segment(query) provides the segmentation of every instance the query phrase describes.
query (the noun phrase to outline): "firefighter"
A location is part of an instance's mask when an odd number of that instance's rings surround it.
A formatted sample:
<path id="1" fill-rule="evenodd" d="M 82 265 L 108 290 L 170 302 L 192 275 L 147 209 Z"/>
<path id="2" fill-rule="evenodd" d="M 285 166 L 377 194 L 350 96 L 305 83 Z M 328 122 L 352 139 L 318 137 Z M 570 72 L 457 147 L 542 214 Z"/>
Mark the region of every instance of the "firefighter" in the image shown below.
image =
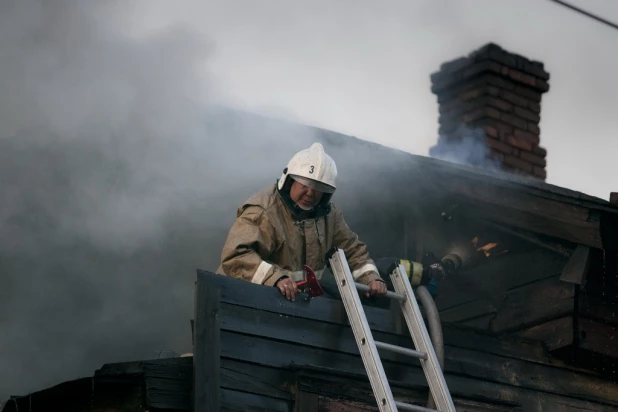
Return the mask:
<path id="1" fill-rule="evenodd" d="M 370 286 L 370 291 L 366 293 L 366 297 L 384 296 L 386 292 L 386 285 L 368 251 L 367 247 L 347 225 L 341 211 L 331 200 L 336 188 L 337 169 L 334 161 L 319 143 L 314 143 L 310 148 L 300 151 L 293 156 L 277 182 L 253 195 L 237 211 L 237 217 L 230 230 L 222 251 L 221 260 L 217 273 L 259 284 L 276 287 L 287 299 L 294 300 L 298 290 L 296 283 L 304 278 L 304 265 L 311 267 L 320 280 L 326 266 L 326 255 L 334 246 L 344 251 L 355 281 Z"/>

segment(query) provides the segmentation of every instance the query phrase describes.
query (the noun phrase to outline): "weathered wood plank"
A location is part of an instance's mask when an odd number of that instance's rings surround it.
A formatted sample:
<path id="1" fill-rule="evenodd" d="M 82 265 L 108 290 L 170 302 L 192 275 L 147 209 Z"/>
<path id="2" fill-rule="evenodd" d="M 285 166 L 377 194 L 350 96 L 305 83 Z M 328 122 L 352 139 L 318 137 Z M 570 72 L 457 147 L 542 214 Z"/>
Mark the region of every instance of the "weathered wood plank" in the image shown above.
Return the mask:
<path id="1" fill-rule="evenodd" d="M 483 331 L 487 331 L 490 327 L 490 323 L 492 322 L 495 317 L 494 312 L 489 314 L 485 315 L 474 318 L 469 319 L 459 322 L 459 324 L 464 326 L 469 327 Z"/>
<path id="2" fill-rule="evenodd" d="M 216 284 L 207 283 L 198 278 L 195 295 L 195 311 L 194 315 L 195 323 L 194 368 L 194 407 L 196 412 L 216 411 L 220 409 L 220 329 L 219 325 L 220 291 Z"/>
<path id="3" fill-rule="evenodd" d="M 602 321 L 609 324 L 618 326 L 618 303 L 611 301 L 605 301 L 597 297 L 583 293 L 579 295 L 580 300 L 579 303 L 579 314 L 585 317 Z"/>
<path id="4" fill-rule="evenodd" d="M 443 322 L 458 322 L 484 315 L 496 313 L 496 309 L 492 303 L 484 299 L 480 299 L 478 300 L 470 301 L 450 308 L 445 310 L 440 311 L 440 320 Z"/>
<path id="5" fill-rule="evenodd" d="M 294 412 L 316 412 L 319 410 L 320 396 L 319 394 L 308 392 L 302 389 L 299 389 L 296 396 Z"/>
<path id="6" fill-rule="evenodd" d="M 600 321 L 579 317 L 578 322 L 578 335 L 579 333 L 578 347 L 611 357 L 618 358 L 618 335 L 617 326 Z"/>
<path id="7" fill-rule="evenodd" d="M 578 246 L 570 257 L 561 274 L 560 279 L 563 281 L 579 285 L 583 287 L 585 285 L 586 277 L 590 264 L 590 247 L 579 245 Z"/>
<path id="8" fill-rule="evenodd" d="M 304 319 L 312 319 L 322 322 L 343 325 L 350 325 L 341 301 L 319 297 L 309 301 L 300 301 L 292 302 L 282 298 L 280 294 L 273 288 L 251 284 L 223 276 L 203 271 L 198 271 L 199 275 L 219 288 L 222 302 L 249 308 L 261 309 L 282 315 L 295 316 L 301 324 Z M 498 355 L 558 366 L 566 366 L 551 358 L 544 350 L 541 344 L 516 337 L 495 336 L 461 328 L 454 325 L 444 324 L 443 329 L 444 341 L 448 345 L 477 350 Z M 398 333 L 400 328 L 393 319 L 392 312 L 372 307 L 364 307 L 365 312 L 372 330 L 377 332 Z M 409 332 L 405 331 L 406 337 Z"/>
<path id="9" fill-rule="evenodd" d="M 493 305 L 497 308 L 502 299 L 502 295 L 514 288 L 546 278 L 560 273 L 567 261 L 565 257 L 544 249 L 535 249 L 530 251 L 518 252 L 510 252 L 496 260 L 486 262 L 482 265 L 469 271 L 457 274 L 458 279 L 456 283 L 445 281 L 440 287 L 436 303 L 440 311 L 444 311 L 465 303 L 480 300 L 486 301 Z"/>
<path id="10" fill-rule="evenodd" d="M 290 412 L 293 405 L 291 402 L 265 396 L 226 389 L 221 389 L 221 411 L 230 412 L 262 412 L 266 411 L 279 412 Z"/>
<path id="11" fill-rule="evenodd" d="M 116 379 L 102 379 L 98 382 L 93 382 L 93 378 L 86 378 L 65 382 L 23 397 L 16 397 L 7 401 L 2 410 L 4 412 L 45 412 L 50 411 L 83 412 L 106 412 L 110 411 L 139 412 L 144 411 L 144 395 L 139 377 L 133 376 Z M 96 388 L 93 392 L 93 383 Z"/>
<path id="12" fill-rule="evenodd" d="M 562 318 L 556 319 L 528 328 L 517 333 L 518 336 L 537 340 L 542 342 L 547 346 L 548 350 L 553 350 L 573 344 L 573 320 L 572 316 L 567 316 Z"/>
<path id="13" fill-rule="evenodd" d="M 257 394 L 290 401 L 294 399 L 293 393 L 296 379 L 295 374 L 289 370 L 272 368 L 236 360 L 223 358 L 221 361 L 221 386 L 222 388 Z"/>
<path id="14" fill-rule="evenodd" d="M 534 412 L 556 411 L 600 412 L 618 411 L 618 407 L 568 397 L 568 394 L 559 395 L 485 381 L 471 379 L 458 375 L 449 376 L 449 387 L 457 410 L 462 412 L 481 411 L 511 411 Z M 344 394 L 346 398 L 373 405 L 374 399 L 368 381 L 363 376 L 351 374 L 345 374 L 327 369 L 308 367 L 300 370 L 298 383 L 301 390 L 315 391 L 327 397 L 337 398 Z M 427 397 L 427 391 L 405 382 L 393 382 L 392 388 L 395 398 L 411 403 L 423 404 Z"/>
<path id="15" fill-rule="evenodd" d="M 325 329 L 313 337 L 308 331 L 314 324 L 297 327 L 299 323 L 291 317 L 280 317 L 281 321 L 277 326 L 274 321 L 256 320 L 243 322 L 239 320 L 237 328 L 247 334 L 256 334 L 252 336 L 242 335 L 228 331 L 232 324 L 226 322 L 222 329 L 222 356 L 284 369 L 292 364 L 322 366 L 360 374 L 365 373 L 358 351 L 346 350 L 346 343 L 336 342 L 323 337 Z M 445 350 L 445 372 L 452 374 L 464 374 L 470 377 L 519 386 L 552 393 L 569 393 L 582 398 L 618 404 L 618 396 L 612 384 L 597 378 L 574 374 L 564 375 L 561 370 L 538 364 L 524 362 L 460 348 L 454 348 L 447 346 Z M 413 365 L 411 361 L 397 354 L 384 354 L 383 361 L 390 380 L 411 381 L 415 375 L 424 377 L 418 364 Z M 333 330 L 333 335 L 338 338 L 347 332 Z M 394 341 L 385 339 L 389 344 Z"/>
<path id="16" fill-rule="evenodd" d="M 320 412 L 379 412 L 379 408 L 370 406 L 364 403 L 322 396 L 318 396 L 318 401 L 319 405 L 317 411 Z"/>
<path id="17" fill-rule="evenodd" d="M 525 229 L 534 228 L 535 232 L 541 234 L 592 247 L 602 248 L 601 228 L 598 220 L 587 221 L 588 211 L 581 210 L 570 214 L 565 207 L 569 208 L 571 206 L 565 205 L 553 215 L 551 208 L 545 209 L 541 207 L 532 205 L 528 210 L 497 203 L 484 203 L 474 199 L 468 199 L 465 203 L 466 212 L 473 218 L 489 220 L 498 224 Z"/>
<path id="18" fill-rule="evenodd" d="M 182 357 L 180 358 L 174 358 L 141 362 L 146 390 L 146 398 L 148 407 L 153 408 L 175 410 L 191 411 L 192 407 L 191 394 L 193 386 L 193 368 L 192 359 L 188 357 Z"/>
<path id="19" fill-rule="evenodd" d="M 574 288 L 573 284 L 561 281 L 559 276 L 554 276 L 511 290 L 506 294 L 490 324 L 490 331 L 495 332 L 509 332 L 521 330 L 535 324 L 572 314 L 574 310 Z M 531 339 L 535 336 L 526 335 Z"/>

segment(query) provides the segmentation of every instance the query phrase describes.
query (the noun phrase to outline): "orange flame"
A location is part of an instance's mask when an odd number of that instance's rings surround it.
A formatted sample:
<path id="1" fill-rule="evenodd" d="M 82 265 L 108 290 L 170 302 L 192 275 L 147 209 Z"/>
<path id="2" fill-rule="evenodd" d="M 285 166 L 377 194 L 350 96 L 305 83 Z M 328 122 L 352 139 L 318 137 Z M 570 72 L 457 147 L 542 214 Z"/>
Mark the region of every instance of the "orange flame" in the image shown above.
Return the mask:
<path id="1" fill-rule="evenodd" d="M 479 247 L 478 245 L 479 241 L 479 237 L 475 237 L 471 240 L 474 246 L 478 252 L 482 252 L 486 257 L 495 256 L 509 252 L 507 251 L 509 250 L 504 250 L 500 252 L 496 253 L 492 253 L 492 249 L 496 248 L 498 245 L 498 243 L 492 242 Z"/>

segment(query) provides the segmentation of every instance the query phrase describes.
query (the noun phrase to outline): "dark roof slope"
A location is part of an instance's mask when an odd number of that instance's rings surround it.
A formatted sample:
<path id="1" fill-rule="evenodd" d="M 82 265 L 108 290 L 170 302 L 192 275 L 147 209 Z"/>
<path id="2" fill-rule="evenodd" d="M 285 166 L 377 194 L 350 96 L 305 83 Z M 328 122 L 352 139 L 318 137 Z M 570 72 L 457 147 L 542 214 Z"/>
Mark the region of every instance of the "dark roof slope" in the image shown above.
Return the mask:
<path id="1" fill-rule="evenodd" d="M 290 134 L 296 133 L 301 137 L 297 145 L 299 149 L 305 147 L 309 140 L 320 141 L 335 159 L 339 169 L 345 170 L 341 175 L 340 186 L 344 187 L 354 181 L 354 186 L 364 170 L 370 169 L 380 179 L 389 180 L 393 189 L 406 188 L 402 196 L 410 195 L 415 200 L 428 197 L 455 200 L 478 212 L 485 219 L 579 244 L 600 248 L 618 248 L 618 231 L 610 229 L 618 223 L 618 207 L 605 200 L 534 179 L 498 171 L 488 171 L 479 168 L 412 154 L 354 137 L 316 127 L 302 125 L 291 122 L 239 111 L 225 109 L 226 116 L 230 116 L 254 131 L 256 139 L 264 138 L 292 140 Z M 276 135 L 279 129 L 285 129 L 284 135 Z M 268 136 L 261 136 L 260 132 L 268 130 Z"/>

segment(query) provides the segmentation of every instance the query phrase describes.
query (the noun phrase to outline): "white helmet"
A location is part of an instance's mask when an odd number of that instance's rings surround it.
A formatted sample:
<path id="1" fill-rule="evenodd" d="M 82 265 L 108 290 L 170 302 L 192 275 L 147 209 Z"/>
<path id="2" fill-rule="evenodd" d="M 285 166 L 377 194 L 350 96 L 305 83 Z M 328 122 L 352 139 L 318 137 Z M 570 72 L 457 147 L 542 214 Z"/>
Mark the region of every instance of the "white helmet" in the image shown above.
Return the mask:
<path id="1" fill-rule="evenodd" d="M 319 143 L 314 143 L 309 149 L 305 149 L 297 153 L 292 157 L 279 180 L 278 185 L 279 190 L 283 189 L 288 182 L 288 177 L 293 179 L 304 185 L 312 188 L 323 193 L 332 195 L 336 188 L 337 169 L 334 161 L 329 155 L 325 153 L 323 146 Z M 326 198 L 330 199 L 331 195 Z"/>

